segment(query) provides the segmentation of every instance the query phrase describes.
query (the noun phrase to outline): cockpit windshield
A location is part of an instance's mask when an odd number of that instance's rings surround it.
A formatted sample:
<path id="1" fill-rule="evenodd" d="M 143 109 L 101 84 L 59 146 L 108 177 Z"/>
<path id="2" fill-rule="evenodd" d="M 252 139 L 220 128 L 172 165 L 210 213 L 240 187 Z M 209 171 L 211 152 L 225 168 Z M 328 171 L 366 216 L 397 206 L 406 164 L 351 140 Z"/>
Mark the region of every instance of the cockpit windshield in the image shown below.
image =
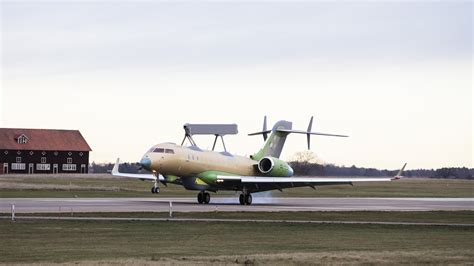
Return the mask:
<path id="1" fill-rule="evenodd" d="M 174 150 L 172 149 L 156 148 L 155 147 L 152 151 L 152 152 L 159 153 L 163 153 L 174 154 Z"/>

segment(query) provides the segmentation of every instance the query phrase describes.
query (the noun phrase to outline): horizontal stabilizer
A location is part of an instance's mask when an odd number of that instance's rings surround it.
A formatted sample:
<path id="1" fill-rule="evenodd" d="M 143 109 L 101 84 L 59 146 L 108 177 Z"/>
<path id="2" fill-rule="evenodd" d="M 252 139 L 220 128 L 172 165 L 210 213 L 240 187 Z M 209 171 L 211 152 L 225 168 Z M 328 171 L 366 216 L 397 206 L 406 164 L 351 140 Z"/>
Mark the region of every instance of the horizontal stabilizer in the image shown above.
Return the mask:
<path id="1" fill-rule="evenodd" d="M 267 130 L 265 131 L 256 132 L 252 133 L 249 133 L 248 136 L 263 135 L 267 134 L 272 132 L 272 130 Z"/>
<path id="2" fill-rule="evenodd" d="M 332 134 L 326 133 L 314 132 L 310 132 L 299 130 L 293 130 L 279 129 L 275 131 L 282 132 L 291 133 L 304 134 L 317 135 L 324 136 L 341 137 L 350 137 L 346 135 Z"/>
<path id="3" fill-rule="evenodd" d="M 309 151 L 311 144 L 311 135 L 327 136 L 334 137 L 348 137 L 347 135 L 335 134 L 316 132 L 312 132 L 313 122 L 313 116 L 311 118 L 306 131 L 300 130 L 292 130 L 292 123 L 288 121 L 280 121 L 276 123 L 272 130 L 266 130 L 267 121 L 265 115 L 264 120 L 263 129 L 262 131 L 248 134 L 250 136 L 259 135 L 263 135 L 264 140 L 266 140 L 268 134 L 272 132 L 276 132 L 283 133 L 284 139 L 289 133 L 304 134 L 307 136 L 307 146 Z"/>

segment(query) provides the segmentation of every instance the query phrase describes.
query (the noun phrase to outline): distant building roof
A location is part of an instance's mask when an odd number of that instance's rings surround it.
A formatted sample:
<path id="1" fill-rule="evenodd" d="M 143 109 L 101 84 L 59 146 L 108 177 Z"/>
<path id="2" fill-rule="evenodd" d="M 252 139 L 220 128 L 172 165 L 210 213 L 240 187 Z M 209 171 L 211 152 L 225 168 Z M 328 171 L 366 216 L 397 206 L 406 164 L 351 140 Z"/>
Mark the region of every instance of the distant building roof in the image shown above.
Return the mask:
<path id="1" fill-rule="evenodd" d="M 29 129 L 7 128 L 0 128 L 0 149 L 19 150 L 37 150 L 60 151 L 91 151 L 90 147 L 85 140 L 82 135 L 78 130 L 67 130 L 45 129 Z"/>

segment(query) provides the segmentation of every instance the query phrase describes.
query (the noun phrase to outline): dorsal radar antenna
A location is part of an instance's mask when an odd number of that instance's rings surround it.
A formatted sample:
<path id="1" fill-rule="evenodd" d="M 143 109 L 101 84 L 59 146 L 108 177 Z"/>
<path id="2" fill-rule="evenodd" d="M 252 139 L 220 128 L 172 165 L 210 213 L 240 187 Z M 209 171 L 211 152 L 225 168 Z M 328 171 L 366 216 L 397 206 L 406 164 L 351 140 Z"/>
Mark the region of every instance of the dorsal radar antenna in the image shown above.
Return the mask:
<path id="1" fill-rule="evenodd" d="M 224 150 L 227 152 L 224 140 L 224 135 L 234 135 L 238 133 L 237 124 L 191 124 L 187 123 L 183 126 L 185 133 L 185 135 L 181 144 L 182 147 L 187 138 L 191 145 L 197 147 L 196 143 L 191 136 L 196 135 L 214 135 L 215 137 L 212 150 L 214 150 L 217 142 L 217 138 L 221 138 Z"/>

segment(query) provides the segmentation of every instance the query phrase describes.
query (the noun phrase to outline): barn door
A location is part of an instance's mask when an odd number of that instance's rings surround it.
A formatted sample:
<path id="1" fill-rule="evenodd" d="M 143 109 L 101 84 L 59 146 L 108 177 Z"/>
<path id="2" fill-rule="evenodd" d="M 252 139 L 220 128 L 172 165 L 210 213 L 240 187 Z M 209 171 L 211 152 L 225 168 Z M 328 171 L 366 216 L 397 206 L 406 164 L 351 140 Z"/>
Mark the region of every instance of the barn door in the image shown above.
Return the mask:
<path id="1" fill-rule="evenodd" d="M 87 165 L 83 164 L 81 166 L 81 173 L 84 174 L 86 173 L 86 166 Z"/>
<path id="2" fill-rule="evenodd" d="M 4 163 L 3 166 L 3 174 L 8 174 L 8 169 L 9 171 L 8 167 L 8 163 Z"/>
<path id="3" fill-rule="evenodd" d="M 57 174 L 58 172 L 58 164 L 54 164 L 53 167 L 53 174 Z"/>
<path id="4" fill-rule="evenodd" d="M 32 163 L 30 163 L 28 168 L 28 172 L 29 174 L 33 174 L 34 172 L 34 164 Z"/>

